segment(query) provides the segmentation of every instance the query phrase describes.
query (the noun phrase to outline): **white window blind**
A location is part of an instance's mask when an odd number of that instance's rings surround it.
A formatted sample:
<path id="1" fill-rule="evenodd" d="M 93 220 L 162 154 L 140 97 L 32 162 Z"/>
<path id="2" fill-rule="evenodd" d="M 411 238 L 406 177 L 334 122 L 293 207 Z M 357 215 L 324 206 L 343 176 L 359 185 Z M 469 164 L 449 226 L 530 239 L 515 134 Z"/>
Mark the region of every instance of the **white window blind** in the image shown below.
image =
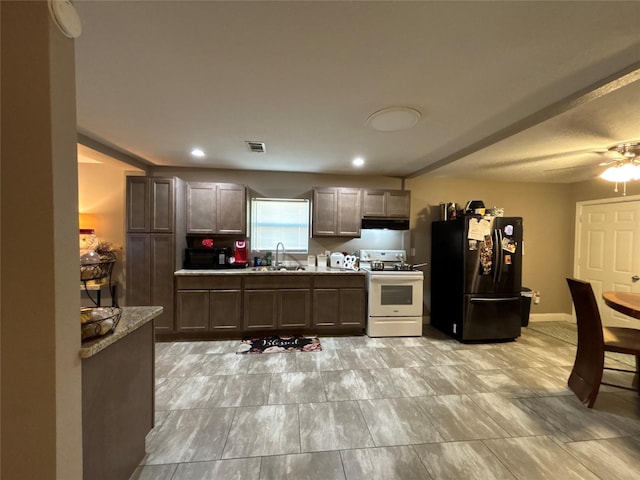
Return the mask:
<path id="1" fill-rule="evenodd" d="M 253 198 L 251 213 L 251 246 L 253 250 L 268 251 L 275 251 L 278 242 L 283 242 L 287 252 L 294 253 L 308 253 L 309 227 L 309 199 L 281 199 Z"/>

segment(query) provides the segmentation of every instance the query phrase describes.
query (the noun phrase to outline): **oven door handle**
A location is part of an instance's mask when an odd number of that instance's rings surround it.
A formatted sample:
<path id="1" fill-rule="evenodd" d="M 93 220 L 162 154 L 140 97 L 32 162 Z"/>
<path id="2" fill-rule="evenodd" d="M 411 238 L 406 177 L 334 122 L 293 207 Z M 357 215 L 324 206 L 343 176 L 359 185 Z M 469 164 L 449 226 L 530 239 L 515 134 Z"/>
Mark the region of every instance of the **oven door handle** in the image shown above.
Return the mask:
<path id="1" fill-rule="evenodd" d="M 392 273 L 385 273 L 369 277 L 370 282 L 381 283 L 386 283 L 389 281 L 398 281 L 407 282 L 419 280 L 423 280 L 423 276 L 417 275 L 409 275 L 405 273 L 396 274 Z"/>

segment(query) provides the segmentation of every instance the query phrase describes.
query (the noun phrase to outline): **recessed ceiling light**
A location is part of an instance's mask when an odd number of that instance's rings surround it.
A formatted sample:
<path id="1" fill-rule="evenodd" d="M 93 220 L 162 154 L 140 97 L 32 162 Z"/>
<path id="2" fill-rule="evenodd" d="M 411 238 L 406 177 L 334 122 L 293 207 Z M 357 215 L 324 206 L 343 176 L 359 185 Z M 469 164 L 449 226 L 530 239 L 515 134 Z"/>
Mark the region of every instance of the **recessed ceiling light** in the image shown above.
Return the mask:
<path id="1" fill-rule="evenodd" d="M 205 156 L 205 152 L 201 149 L 199 148 L 195 148 L 191 150 L 191 155 L 195 157 L 201 158 Z"/>
<path id="2" fill-rule="evenodd" d="M 368 117 L 366 123 L 375 130 L 389 132 L 402 130 L 411 128 L 417 124 L 421 117 L 421 113 L 416 109 L 410 107 L 396 106 L 382 109 L 375 112 Z"/>
<path id="3" fill-rule="evenodd" d="M 365 162 L 363 158 L 359 157 L 357 157 L 352 161 L 352 165 L 356 167 L 360 167 L 364 165 Z"/>

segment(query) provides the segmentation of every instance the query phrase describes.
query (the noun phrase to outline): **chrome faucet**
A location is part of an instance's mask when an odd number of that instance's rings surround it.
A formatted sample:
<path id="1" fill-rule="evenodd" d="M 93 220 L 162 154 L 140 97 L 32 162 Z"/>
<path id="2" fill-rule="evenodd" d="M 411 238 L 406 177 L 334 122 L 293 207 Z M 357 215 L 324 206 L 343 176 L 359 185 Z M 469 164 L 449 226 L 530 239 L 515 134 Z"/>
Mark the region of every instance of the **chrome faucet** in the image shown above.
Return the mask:
<path id="1" fill-rule="evenodd" d="M 284 263 L 285 253 L 285 247 L 283 243 L 282 242 L 278 242 L 276 246 L 275 259 L 275 267 L 276 267 L 280 266 L 280 263 L 278 261 L 278 254 L 280 246 L 282 246 L 282 252 L 283 262 L 281 263 Z"/>

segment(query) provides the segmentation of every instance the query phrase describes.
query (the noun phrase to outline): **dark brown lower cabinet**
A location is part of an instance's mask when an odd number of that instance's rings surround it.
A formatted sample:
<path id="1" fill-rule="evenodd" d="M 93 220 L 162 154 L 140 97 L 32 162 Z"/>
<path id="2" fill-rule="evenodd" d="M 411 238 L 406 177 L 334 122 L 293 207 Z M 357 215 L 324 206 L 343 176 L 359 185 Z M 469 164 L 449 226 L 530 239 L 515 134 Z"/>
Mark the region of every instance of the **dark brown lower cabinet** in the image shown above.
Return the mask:
<path id="1" fill-rule="evenodd" d="M 213 290 L 209 292 L 209 331 L 237 331 L 241 329 L 242 296 L 241 290 Z"/>
<path id="2" fill-rule="evenodd" d="M 232 336 L 250 332 L 298 333 L 322 331 L 362 333 L 365 325 L 366 306 L 365 275 L 344 274 L 318 275 L 277 273 L 262 275 L 249 274 L 176 275 L 176 334 L 185 333 L 184 338 L 193 338 L 198 334 L 227 333 Z"/>
<path id="3" fill-rule="evenodd" d="M 191 277 L 179 276 L 176 280 L 177 287 L 176 298 L 176 332 L 222 332 L 227 331 L 232 333 L 241 331 L 242 317 L 242 301 L 241 276 L 195 276 Z"/>
<path id="4" fill-rule="evenodd" d="M 311 275 L 276 273 L 268 275 L 245 275 L 244 296 L 244 329 L 249 331 L 270 330 L 298 330 L 309 328 L 311 324 Z"/>
<path id="5" fill-rule="evenodd" d="M 209 290 L 179 290 L 176 296 L 176 330 L 179 332 L 202 332 L 208 330 L 209 322 Z"/>
<path id="6" fill-rule="evenodd" d="M 313 326 L 318 328 L 335 329 L 347 328 L 352 329 L 363 329 L 365 325 L 366 307 L 365 280 L 363 276 L 347 275 L 332 275 L 330 276 L 318 276 L 314 279 L 313 300 Z"/>
<path id="7" fill-rule="evenodd" d="M 271 330 L 304 329 L 310 327 L 311 294 L 309 289 L 282 289 L 274 290 L 267 289 L 263 290 L 245 290 L 245 297 L 244 326 L 246 330 Z"/>

